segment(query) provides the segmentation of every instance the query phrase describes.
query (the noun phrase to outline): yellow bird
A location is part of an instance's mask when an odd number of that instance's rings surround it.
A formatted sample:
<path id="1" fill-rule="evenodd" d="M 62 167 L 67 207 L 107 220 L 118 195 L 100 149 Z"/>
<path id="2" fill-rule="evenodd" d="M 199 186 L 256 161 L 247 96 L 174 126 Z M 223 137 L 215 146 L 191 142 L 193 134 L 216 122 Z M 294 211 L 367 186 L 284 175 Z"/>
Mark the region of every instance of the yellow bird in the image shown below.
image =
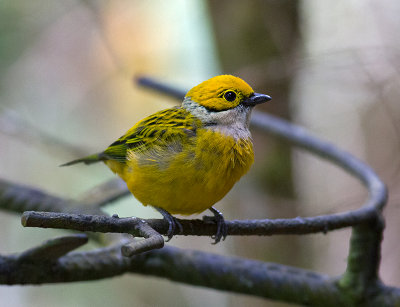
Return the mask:
<path id="1" fill-rule="evenodd" d="M 254 160 L 253 148 L 249 126 L 249 121 L 252 109 L 256 105 L 271 100 L 270 96 L 256 93 L 244 80 L 231 75 L 220 75 L 205 81 L 191 89 L 186 95 L 181 106 L 160 111 L 140 121 L 102 152 L 69 162 L 62 166 L 83 162 L 87 164 L 102 161 L 125 181 L 129 190 L 144 206 L 150 205 L 158 210 L 169 223 L 168 238 L 171 239 L 177 225 L 182 230 L 181 225 L 171 214 L 189 215 L 202 212 L 209 208 L 213 213 L 217 224 L 217 233 L 213 237 L 216 243 L 226 236 L 226 226 L 222 214 L 212 206 L 226 195 L 237 181 L 248 171 Z"/>

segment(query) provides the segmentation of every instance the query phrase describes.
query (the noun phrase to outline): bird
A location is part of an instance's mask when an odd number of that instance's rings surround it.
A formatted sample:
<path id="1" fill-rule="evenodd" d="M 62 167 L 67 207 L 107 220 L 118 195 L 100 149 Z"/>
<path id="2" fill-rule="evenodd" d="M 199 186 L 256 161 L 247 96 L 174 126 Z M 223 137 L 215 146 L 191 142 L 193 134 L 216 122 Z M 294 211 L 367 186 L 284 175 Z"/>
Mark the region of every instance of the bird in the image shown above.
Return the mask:
<path id="1" fill-rule="evenodd" d="M 213 214 L 218 229 L 213 237 L 215 244 L 227 236 L 227 229 L 223 215 L 213 206 L 229 192 L 234 185 L 250 168 L 254 161 L 253 145 L 249 125 L 252 110 L 256 105 L 272 100 L 269 95 L 257 93 L 241 78 L 231 75 L 219 75 L 202 82 L 188 91 L 183 100 L 181 105 L 156 112 L 140 121 L 103 151 L 63 164 L 62 167 L 79 163 L 90 164 L 102 161 L 116 174 L 125 181 L 130 192 L 145 206 L 149 205 L 159 211 L 168 224 L 168 241 L 172 238 L 177 226 L 182 233 L 182 226 L 172 214 L 188 215 L 197 214 L 209 209 Z"/>

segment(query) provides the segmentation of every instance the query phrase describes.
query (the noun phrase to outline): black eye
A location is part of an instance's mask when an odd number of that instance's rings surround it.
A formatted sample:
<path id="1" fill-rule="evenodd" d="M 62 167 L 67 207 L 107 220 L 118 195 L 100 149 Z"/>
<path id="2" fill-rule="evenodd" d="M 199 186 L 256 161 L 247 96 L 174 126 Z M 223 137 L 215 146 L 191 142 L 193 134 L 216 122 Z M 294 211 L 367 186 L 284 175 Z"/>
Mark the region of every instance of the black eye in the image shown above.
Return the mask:
<path id="1" fill-rule="evenodd" d="M 236 99 L 236 93 L 232 91 L 228 91 L 226 92 L 225 92 L 223 97 L 227 100 L 227 101 L 232 102 Z"/>

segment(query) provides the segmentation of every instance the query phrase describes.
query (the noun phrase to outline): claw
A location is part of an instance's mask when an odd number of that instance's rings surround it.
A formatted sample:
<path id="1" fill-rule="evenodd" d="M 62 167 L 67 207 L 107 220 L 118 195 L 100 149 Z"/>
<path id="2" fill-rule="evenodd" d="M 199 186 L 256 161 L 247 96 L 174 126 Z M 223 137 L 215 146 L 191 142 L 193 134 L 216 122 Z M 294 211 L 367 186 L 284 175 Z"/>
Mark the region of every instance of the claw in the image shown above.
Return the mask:
<path id="1" fill-rule="evenodd" d="M 163 217 L 168 223 L 169 225 L 167 233 L 168 240 L 167 238 L 166 242 L 167 242 L 171 240 L 174 234 L 177 227 L 179 228 L 179 232 L 177 233 L 181 233 L 183 232 L 183 228 L 180 222 L 168 212 L 167 211 L 163 209 L 158 207 L 154 207 Z"/>
<path id="2" fill-rule="evenodd" d="M 223 240 L 227 237 L 227 226 L 226 224 L 223 216 L 222 213 L 213 207 L 210 207 L 209 209 L 214 215 L 214 219 L 217 225 L 217 230 L 216 234 L 211 237 L 211 238 L 215 240 L 212 244 L 216 244 Z"/>

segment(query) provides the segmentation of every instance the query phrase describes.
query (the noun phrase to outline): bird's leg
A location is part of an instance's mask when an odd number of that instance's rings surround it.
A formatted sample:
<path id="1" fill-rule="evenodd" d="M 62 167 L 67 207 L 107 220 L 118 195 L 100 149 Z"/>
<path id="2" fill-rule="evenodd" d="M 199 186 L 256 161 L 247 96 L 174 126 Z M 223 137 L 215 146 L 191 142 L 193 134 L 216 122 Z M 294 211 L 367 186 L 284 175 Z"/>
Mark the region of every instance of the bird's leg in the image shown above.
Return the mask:
<path id="1" fill-rule="evenodd" d="M 211 237 L 215 240 L 212 244 L 216 244 L 221 241 L 221 237 L 224 241 L 227 235 L 227 226 L 225 222 L 225 220 L 221 212 L 214 208 L 215 207 L 210 207 L 209 210 L 214 214 L 214 218 L 217 225 L 217 230 L 216 234 Z"/>
<path id="2" fill-rule="evenodd" d="M 168 212 L 165 210 L 159 207 L 153 207 L 162 215 L 164 219 L 168 222 L 169 226 L 167 233 L 168 240 L 166 242 L 170 241 L 172 238 L 174 234 L 176 227 L 180 228 L 179 229 L 179 233 L 181 233 L 183 232 L 183 228 L 179 221 Z"/>

